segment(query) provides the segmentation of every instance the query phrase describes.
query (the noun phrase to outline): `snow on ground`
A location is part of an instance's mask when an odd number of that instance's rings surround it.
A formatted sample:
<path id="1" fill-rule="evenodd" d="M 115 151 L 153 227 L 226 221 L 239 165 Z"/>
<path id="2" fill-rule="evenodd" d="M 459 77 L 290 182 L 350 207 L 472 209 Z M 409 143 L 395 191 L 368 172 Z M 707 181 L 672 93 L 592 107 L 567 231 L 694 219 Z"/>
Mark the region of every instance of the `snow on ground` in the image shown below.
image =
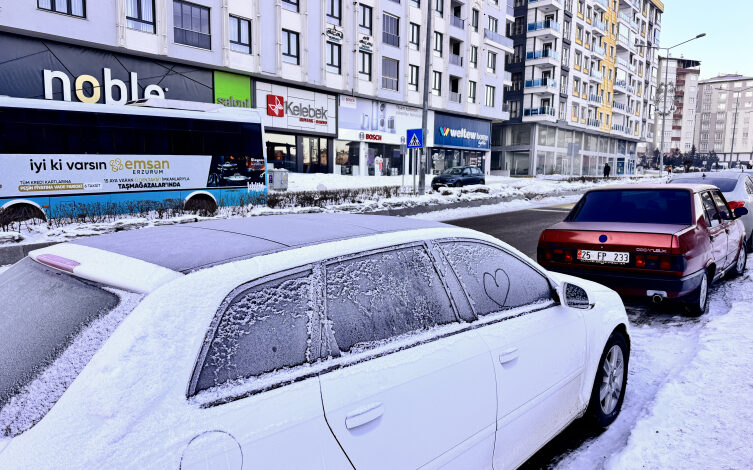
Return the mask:
<path id="1" fill-rule="evenodd" d="M 461 188 L 446 188 L 441 192 L 428 191 L 421 196 L 407 194 L 389 198 L 364 196 L 355 202 L 349 202 L 321 207 L 296 207 L 273 209 L 268 207 L 232 208 L 221 208 L 216 216 L 208 218 L 187 214 L 162 218 L 156 213 L 145 216 L 124 215 L 111 221 L 92 223 L 72 223 L 60 226 L 56 223 L 21 223 L 16 231 L 0 233 L 0 246 L 7 245 L 50 242 L 62 242 L 81 237 L 158 225 L 186 223 L 213 218 L 228 218 L 306 212 L 341 212 L 366 213 L 407 208 L 419 208 L 431 212 L 444 205 L 456 203 L 476 203 L 491 199 L 506 200 L 485 208 L 469 208 L 466 213 L 461 209 L 438 216 L 430 215 L 424 217 L 440 220 L 522 209 L 575 201 L 578 194 L 588 189 L 601 186 L 643 182 L 661 182 L 666 179 L 656 178 L 624 179 L 616 178 L 582 181 L 572 181 L 549 177 L 523 178 L 495 177 L 490 176 L 486 186 L 472 186 Z M 319 183 L 330 189 L 356 189 L 369 186 L 400 185 L 401 176 L 378 177 L 359 177 L 319 174 L 291 174 L 291 190 L 315 190 Z"/>
<path id="2" fill-rule="evenodd" d="M 578 449 L 555 458 L 553 464 L 556 469 L 660 469 L 753 468 L 753 450 L 750 445 L 753 434 L 749 426 L 753 421 L 753 376 L 750 371 L 753 360 L 753 275 L 750 270 L 744 278 L 724 281 L 712 288 L 710 312 L 697 320 L 674 314 L 674 308 L 662 313 L 652 312 L 641 306 L 628 307 L 632 326 L 632 349 L 630 359 L 627 391 L 622 411 L 616 422 L 604 433 L 583 443 Z"/>

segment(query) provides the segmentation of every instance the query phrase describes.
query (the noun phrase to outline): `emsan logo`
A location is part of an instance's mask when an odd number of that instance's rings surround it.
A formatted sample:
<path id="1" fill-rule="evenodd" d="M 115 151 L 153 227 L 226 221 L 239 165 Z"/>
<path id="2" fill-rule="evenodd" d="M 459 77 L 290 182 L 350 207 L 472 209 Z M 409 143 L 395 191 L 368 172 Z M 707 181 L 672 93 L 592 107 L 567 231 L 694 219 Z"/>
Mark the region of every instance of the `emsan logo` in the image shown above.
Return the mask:
<path id="1" fill-rule="evenodd" d="M 268 94 L 267 97 L 267 115 L 275 117 L 284 117 L 285 111 L 285 104 L 283 96 Z"/>
<path id="2" fill-rule="evenodd" d="M 103 68 L 103 77 L 101 81 L 91 75 L 84 74 L 75 78 L 74 83 L 71 83 L 71 79 L 67 73 L 59 71 L 44 69 L 44 91 L 45 99 L 54 100 L 53 85 L 56 79 L 62 85 L 63 101 L 72 101 L 73 93 L 79 101 L 87 103 L 99 103 L 104 94 L 104 104 L 125 104 L 129 101 L 140 99 L 139 93 L 138 74 L 131 71 L 129 75 L 130 79 L 128 84 L 122 80 L 112 78 L 111 68 Z M 147 85 L 144 91 L 144 98 L 165 98 L 165 89 L 157 85 Z M 114 89 L 119 89 L 119 97 L 115 99 Z M 90 85 L 85 89 L 86 84 Z"/>

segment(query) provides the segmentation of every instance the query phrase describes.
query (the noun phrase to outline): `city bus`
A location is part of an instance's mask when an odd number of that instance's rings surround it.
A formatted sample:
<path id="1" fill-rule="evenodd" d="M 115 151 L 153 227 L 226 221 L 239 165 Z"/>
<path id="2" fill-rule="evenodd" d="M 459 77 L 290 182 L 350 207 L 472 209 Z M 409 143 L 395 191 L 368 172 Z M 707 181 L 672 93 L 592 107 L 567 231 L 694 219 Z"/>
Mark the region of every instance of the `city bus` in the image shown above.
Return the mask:
<path id="1" fill-rule="evenodd" d="M 266 203 L 267 181 L 264 130 L 259 113 L 255 110 L 223 107 L 214 104 L 158 99 L 141 100 L 124 105 L 113 105 L 0 97 L 0 219 L 6 222 L 30 218 L 83 217 L 90 214 L 134 214 L 167 208 L 211 212 L 222 206 Z"/>

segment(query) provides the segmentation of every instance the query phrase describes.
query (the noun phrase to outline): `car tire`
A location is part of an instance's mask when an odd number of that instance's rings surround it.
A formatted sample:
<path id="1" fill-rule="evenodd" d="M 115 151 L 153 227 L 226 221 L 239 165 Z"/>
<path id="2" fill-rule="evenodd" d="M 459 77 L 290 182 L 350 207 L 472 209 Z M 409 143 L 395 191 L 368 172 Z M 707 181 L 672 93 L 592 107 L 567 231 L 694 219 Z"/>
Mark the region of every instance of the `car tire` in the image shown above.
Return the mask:
<path id="1" fill-rule="evenodd" d="M 747 264 L 747 252 L 744 242 L 740 249 L 734 266 L 730 272 L 732 278 L 739 277 L 744 275 Z"/>
<path id="2" fill-rule="evenodd" d="M 588 426 L 597 430 L 603 430 L 615 421 L 620 412 L 624 399 L 627 383 L 629 352 L 626 338 L 622 333 L 615 331 L 609 337 L 599 361 L 588 407 L 585 416 Z"/>
<path id="3" fill-rule="evenodd" d="M 688 315 L 696 317 L 705 314 L 708 310 L 708 297 L 710 284 L 708 271 L 703 271 L 702 278 L 699 287 L 691 294 L 687 297 L 688 303 L 686 308 Z"/>
<path id="4" fill-rule="evenodd" d="M 746 251 L 749 253 L 753 253 L 753 233 L 751 233 L 751 235 L 748 239 L 745 246 L 746 246 Z"/>
<path id="5" fill-rule="evenodd" d="M 456 187 L 462 187 L 463 185 L 462 181 L 458 181 L 456 182 L 455 182 L 453 186 Z"/>
<path id="6" fill-rule="evenodd" d="M 482 179 L 479 184 L 483 185 L 487 184 L 486 183 L 484 179 Z"/>

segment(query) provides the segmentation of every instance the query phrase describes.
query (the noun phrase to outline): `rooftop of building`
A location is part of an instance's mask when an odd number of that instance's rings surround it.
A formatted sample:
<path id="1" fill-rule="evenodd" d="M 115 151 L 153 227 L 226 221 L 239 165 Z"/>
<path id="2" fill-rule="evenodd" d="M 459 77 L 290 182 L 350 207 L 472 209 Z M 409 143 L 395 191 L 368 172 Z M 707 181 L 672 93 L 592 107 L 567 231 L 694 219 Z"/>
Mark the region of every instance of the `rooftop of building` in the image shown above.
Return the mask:
<path id="1" fill-rule="evenodd" d="M 724 74 L 708 79 L 702 80 L 698 83 L 705 84 L 712 83 L 725 82 L 746 81 L 753 80 L 753 77 L 736 74 Z"/>

